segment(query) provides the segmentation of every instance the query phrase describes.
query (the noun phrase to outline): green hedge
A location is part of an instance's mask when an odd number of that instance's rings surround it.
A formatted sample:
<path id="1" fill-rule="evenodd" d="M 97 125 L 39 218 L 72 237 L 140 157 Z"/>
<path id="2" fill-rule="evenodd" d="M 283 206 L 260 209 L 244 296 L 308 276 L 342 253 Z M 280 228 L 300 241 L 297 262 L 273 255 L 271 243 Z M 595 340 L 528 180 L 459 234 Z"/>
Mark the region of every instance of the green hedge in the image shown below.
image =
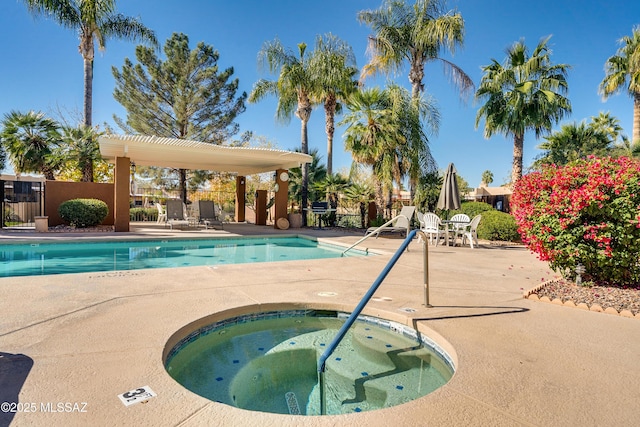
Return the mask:
<path id="1" fill-rule="evenodd" d="M 144 208 L 139 207 L 135 208 L 130 208 L 130 221 L 156 221 L 158 217 L 158 212 L 157 208 Z"/>
<path id="2" fill-rule="evenodd" d="M 105 202 L 97 199 L 74 199 L 63 202 L 58 209 L 58 213 L 63 220 L 70 225 L 80 228 L 91 227 L 99 224 L 108 216 L 108 207 Z"/>
<path id="3" fill-rule="evenodd" d="M 467 215 L 472 218 L 479 214 L 483 214 L 485 212 L 490 211 L 494 211 L 494 208 L 490 205 L 486 203 L 482 202 L 463 202 L 460 209 L 454 213 L 463 213 Z"/>
<path id="4" fill-rule="evenodd" d="M 494 241 L 499 241 L 520 242 L 520 236 L 515 218 L 509 214 L 494 210 L 488 210 L 481 213 L 482 217 L 477 232 L 479 239 Z"/>

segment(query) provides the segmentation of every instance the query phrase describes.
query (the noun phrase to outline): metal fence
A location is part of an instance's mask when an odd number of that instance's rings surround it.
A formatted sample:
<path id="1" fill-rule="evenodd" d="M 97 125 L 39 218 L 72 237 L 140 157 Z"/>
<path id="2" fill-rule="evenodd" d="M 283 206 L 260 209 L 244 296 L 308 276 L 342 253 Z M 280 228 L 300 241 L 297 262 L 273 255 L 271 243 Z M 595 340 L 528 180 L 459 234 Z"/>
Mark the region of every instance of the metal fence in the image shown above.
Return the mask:
<path id="1" fill-rule="evenodd" d="M 44 182 L 30 181 L 9 181 L 1 180 L 0 185 L 2 200 L 2 228 L 10 228 L 35 227 L 35 217 L 43 215 L 44 203 Z"/>

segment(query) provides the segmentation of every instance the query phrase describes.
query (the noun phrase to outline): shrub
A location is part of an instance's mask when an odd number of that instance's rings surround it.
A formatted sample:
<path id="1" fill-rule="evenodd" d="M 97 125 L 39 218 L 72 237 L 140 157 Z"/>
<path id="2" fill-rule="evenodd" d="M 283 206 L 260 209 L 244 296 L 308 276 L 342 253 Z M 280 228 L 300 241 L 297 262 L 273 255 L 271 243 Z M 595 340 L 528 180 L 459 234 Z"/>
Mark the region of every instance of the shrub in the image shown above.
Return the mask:
<path id="1" fill-rule="evenodd" d="M 95 226 L 99 224 L 105 219 L 108 214 L 108 208 L 106 203 L 100 200 L 94 199 L 73 199 L 61 203 L 58 209 L 58 213 L 63 220 L 70 225 L 80 228 Z"/>
<path id="2" fill-rule="evenodd" d="M 130 221 L 156 221 L 158 216 L 158 212 L 157 208 L 148 208 L 137 207 L 133 208 L 130 208 Z"/>
<path id="3" fill-rule="evenodd" d="M 456 211 L 456 213 L 463 213 L 467 215 L 471 218 L 479 214 L 483 214 L 485 212 L 495 210 L 492 206 L 486 203 L 482 202 L 463 202 L 459 211 Z"/>
<path id="4" fill-rule="evenodd" d="M 573 278 L 576 265 L 583 264 L 586 270 L 585 279 L 600 283 L 623 284 L 639 283 L 640 276 L 640 161 L 623 157 L 615 159 L 590 157 L 570 163 L 565 167 L 547 166 L 541 171 L 524 176 L 515 186 L 511 205 L 523 242 L 543 260 L 550 262 L 550 266 L 564 275 Z"/>
<path id="5" fill-rule="evenodd" d="M 517 224 L 514 218 L 508 214 L 494 209 L 481 212 L 482 218 L 477 229 L 478 238 L 480 239 L 496 241 L 520 242 L 520 237 Z"/>

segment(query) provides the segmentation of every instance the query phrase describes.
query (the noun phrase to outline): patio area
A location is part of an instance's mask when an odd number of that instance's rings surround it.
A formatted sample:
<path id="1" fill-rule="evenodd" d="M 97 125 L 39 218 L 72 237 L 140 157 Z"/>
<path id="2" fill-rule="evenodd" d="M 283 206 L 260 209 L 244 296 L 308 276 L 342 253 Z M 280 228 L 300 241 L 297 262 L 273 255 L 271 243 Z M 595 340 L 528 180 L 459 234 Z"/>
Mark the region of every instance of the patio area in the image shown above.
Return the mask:
<path id="1" fill-rule="evenodd" d="M 526 300 L 523 292 L 554 276 L 547 266 L 521 246 L 494 246 L 482 241 L 473 251 L 468 247 L 429 246 L 431 309 L 423 305 L 422 245 L 414 239 L 375 295 L 380 298 L 368 303 L 365 313 L 418 327 L 446 340 L 453 348 L 457 371 L 449 383 L 426 397 L 384 410 L 326 417 L 303 417 L 245 411 L 204 399 L 180 386 L 164 370 L 162 354 L 169 337 L 185 325 L 216 312 L 233 310 L 243 306 L 290 305 L 352 311 L 402 241 L 398 238 L 367 239 L 361 246 L 384 252 L 380 256 L 301 261 L 94 273 L 0 279 L 0 401 L 35 404 L 36 412 L 0 413 L 0 426 L 50 425 L 55 426 L 122 425 L 185 426 L 334 426 L 339 425 L 394 426 L 445 425 L 449 426 L 578 425 L 618 426 L 635 424 L 640 417 L 640 368 L 640 320 Z M 224 230 L 172 230 L 150 223 L 131 225 L 131 233 L 68 233 L 0 232 L 0 240 L 143 238 L 305 234 L 343 245 L 353 244 L 363 235 L 344 230 L 280 229 L 246 224 L 224 224 Z M 147 385 L 158 395 L 144 403 L 125 407 L 117 395 Z M 42 406 L 55 408 L 61 402 L 79 410 L 55 412 L 41 410 Z"/>

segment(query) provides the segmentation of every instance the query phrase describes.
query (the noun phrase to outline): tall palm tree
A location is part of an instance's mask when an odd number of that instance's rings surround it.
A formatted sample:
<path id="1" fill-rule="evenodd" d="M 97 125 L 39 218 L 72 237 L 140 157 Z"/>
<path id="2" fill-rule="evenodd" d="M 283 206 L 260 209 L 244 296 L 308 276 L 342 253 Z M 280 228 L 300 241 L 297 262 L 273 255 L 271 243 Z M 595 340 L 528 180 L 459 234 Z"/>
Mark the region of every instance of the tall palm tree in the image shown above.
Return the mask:
<path id="1" fill-rule="evenodd" d="M 61 166 L 61 159 L 55 153 L 55 148 L 59 145 L 60 137 L 58 130 L 58 123 L 46 117 L 43 113 L 31 111 L 27 113 L 21 113 L 14 110 L 9 113 L 5 114 L 0 133 L 0 138 L 15 172 L 19 174 L 27 172 L 42 173 L 46 179 L 55 180 L 54 172 Z"/>
<path id="2" fill-rule="evenodd" d="M 640 143 L 640 25 L 633 27 L 632 35 L 621 38 L 619 42 L 622 46 L 618 49 L 617 54 L 609 58 L 605 65 L 605 76 L 599 87 L 600 92 L 605 100 L 609 96 L 618 92 L 625 86 L 627 86 L 627 91 L 634 101 L 633 118 L 632 143 Z"/>
<path id="3" fill-rule="evenodd" d="M 409 64 L 409 78 L 412 88 L 412 97 L 416 98 L 424 89 L 423 79 L 425 74 L 424 67 L 427 62 L 441 61 L 452 81 L 460 90 L 462 95 L 473 93 L 474 84 L 470 77 L 460 68 L 451 62 L 440 57 L 442 50 L 446 49 L 453 54 L 457 46 L 462 46 L 464 37 L 464 21 L 460 13 L 445 12 L 442 7 L 443 2 L 439 0 L 416 0 L 415 5 L 408 4 L 403 0 L 385 0 L 380 9 L 360 11 L 357 16 L 359 21 L 370 26 L 375 33 L 369 40 L 370 62 L 363 68 L 361 76 L 363 78 L 381 71 L 388 72 L 398 71 L 406 60 Z"/>
<path id="4" fill-rule="evenodd" d="M 94 128 L 83 126 L 77 127 L 63 127 L 62 141 L 66 146 L 65 150 L 67 157 L 73 160 L 81 174 L 81 182 L 94 182 L 94 163 L 101 159 L 98 141 L 100 134 Z"/>
<path id="5" fill-rule="evenodd" d="M 331 176 L 333 172 L 332 163 L 333 140 L 335 129 L 335 115 L 342 111 L 342 104 L 348 95 L 357 89 L 357 82 L 355 78 L 358 72 L 353 51 L 350 45 L 330 33 L 324 36 L 317 36 L 315 49 L 311 59 L 311 69 L 318 81 L 318 86 L 314 95 L 319 103 L 323 103 L 325 112 L 325 129 L 327 136 L 327 174 Z"/>
<path id="6" fill-rule="evenodd" d="M 310 68 L 310 59 L 305 56 L 307 45 L 303 43 L 298 44 L 298 55 L 294 54 L 283 46 L 278 38 L 264 44 L 258 55 L 259 63 L 273 74 L 277 74 L 277 80 L 260 79 L 254 86 L 249 96 L 249 102 L 255 103 L 268 95 L 274 95 L 278 97 L 278 102 L 276 112 L 276 119 L 285 123 L 289 122 L 293 114 L 301 120 L 301 149 L 303 153 L 309 154 L 307 129 L 313 105 L 312 97 L 317 90 L 317 82 L 313 73 Z M 303 209 L 307 207 L 308 191 L 308 164 L 304 164 L 302 168 L 302 176 L 301 199 Z M 305 214 L 303 215 L 303 226 L 307 226 Z"/>
<path id="7" fill-rule="evenodd" d="M 149 42 L 156 47 L 157 43 L 154 32 L 143 25 L 137 18 L 127 17 L 116 12 L 116 0 L 23 0 L 32 14 L 49 16 L 63 26 L 78 31 L 80 42 L 78 49 L 83 58 L 84 66 L 84 125 L 90 127 L 92 123 L 92 87 L 93 77 L 94 45 L 96 41 L 100 50 L 104 49 L 106 40 L 113 37 L 135 41 Z"/>
<path id="8" fill-rule="evenodd" d="M 564 115 L 571 112 L 570 100 L 563 95 L 569 90 L 566 78 L 569 66 L 565 64 L 552 65 L 550 57 L 551 52 L 547 45 L 550 36 L 540 41 L 531 56 L 523 40 L 513 44 L 507 51 L 507 56 L 502 64 L 493 58 L 491 64 L 482 67 L 484 74 L 475 97 L 484 104 L 478 109 L 475 126 L 477 128 L 481 119 L 485 118 L 484 137 L 489 138 L 497 132 L 514 138 L 513 154 L 512 181 L 514 183 L 522 177 L 524 136 L 527 131 L 535 131 L 536 138 L 551 130 L 553 124 L 558 122 Z"/>

